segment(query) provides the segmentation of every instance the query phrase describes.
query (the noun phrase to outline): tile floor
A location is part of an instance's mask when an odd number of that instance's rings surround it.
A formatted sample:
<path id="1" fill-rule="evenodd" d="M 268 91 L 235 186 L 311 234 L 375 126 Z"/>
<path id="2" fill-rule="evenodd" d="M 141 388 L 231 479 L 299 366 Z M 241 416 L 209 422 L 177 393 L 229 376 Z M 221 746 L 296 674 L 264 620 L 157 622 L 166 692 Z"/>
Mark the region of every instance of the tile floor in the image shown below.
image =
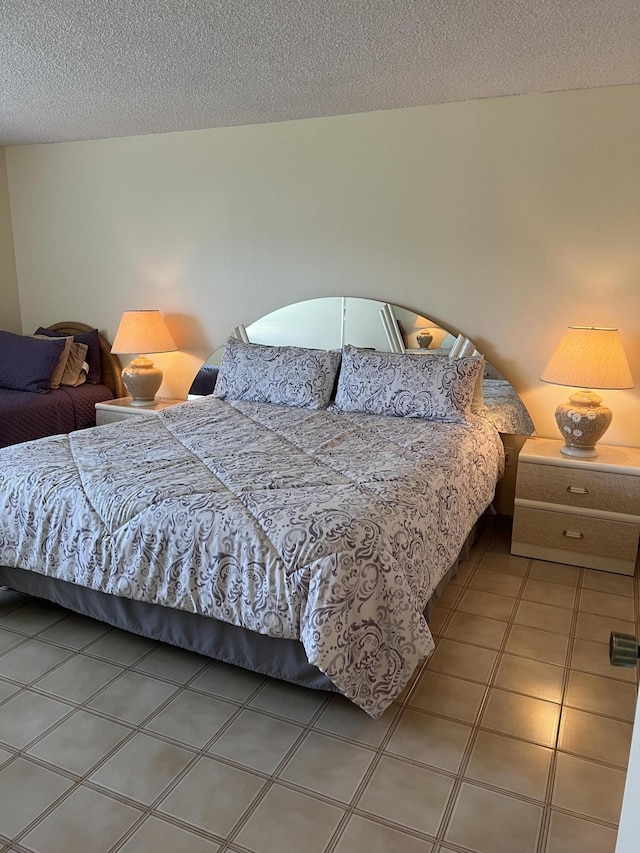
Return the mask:
<path id="1" fill-rule="evenodd" d="M 0 591 L 0 852 L 83 853 L 223 853 L 444 853 L 448 851 L 492 853 L 606 853 L 614 848 L 636 697 L 636 671 L 609 667 L 607 641 L 611 629 L 634 633 L 638 626 L 636 579 L 509 556 L 507 529 L 488 531 L 445 593 L 431 620 L 438 648 L 401 698 L 379 721 L 373 721 L 339 697 L 300 689 L 136 637 L 12 593 Z"/>

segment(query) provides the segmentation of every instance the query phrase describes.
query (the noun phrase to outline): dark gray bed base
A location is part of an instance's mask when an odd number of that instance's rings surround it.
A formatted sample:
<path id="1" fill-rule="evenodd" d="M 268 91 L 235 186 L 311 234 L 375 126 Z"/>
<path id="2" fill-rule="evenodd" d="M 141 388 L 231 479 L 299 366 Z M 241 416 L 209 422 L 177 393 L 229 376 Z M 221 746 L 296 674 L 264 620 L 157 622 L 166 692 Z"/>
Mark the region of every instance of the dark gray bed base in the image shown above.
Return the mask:
<path id="1" fill-rule="evenodd" d="M 76 612 L 142 636 L 167 643 L 222 661 L 306 687 L 337 692 L 335 685 L 315 666 L 309 663 L 302 645 L 298 640 L 269 637 L 213 618 L 152 604 L 126 599 L 25 570 L 0 566 L 0 585 L 36 597 L 43 598 Z M 475 527 L 458 559 L 439 583 L 425 610 L 427 621 L 445 586 L 456 573 L 459 559 L 467 557 L 476 535 Z"/>

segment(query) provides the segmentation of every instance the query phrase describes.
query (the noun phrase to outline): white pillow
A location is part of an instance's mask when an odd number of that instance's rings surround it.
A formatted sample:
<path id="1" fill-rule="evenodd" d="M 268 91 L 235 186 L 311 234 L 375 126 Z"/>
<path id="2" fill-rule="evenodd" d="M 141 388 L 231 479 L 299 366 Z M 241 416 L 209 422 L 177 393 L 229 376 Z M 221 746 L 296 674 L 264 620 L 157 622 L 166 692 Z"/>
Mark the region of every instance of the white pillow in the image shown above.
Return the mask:
<path id="1" fill-rule="evenodd" d="M 449 358 L 455 359 L 459 358 L 473 356 L 483 358 L 483 368 L 478 375 L 474 389 L 471 405 L 471 409 L 474 413 L 480 411 L 484 406 L 484 390 L 483 385 L 484 375 L 484 358 L 477 350 L 472 342 L 467 338 L 461 334 L 459 334 L 449 353 Z"/>

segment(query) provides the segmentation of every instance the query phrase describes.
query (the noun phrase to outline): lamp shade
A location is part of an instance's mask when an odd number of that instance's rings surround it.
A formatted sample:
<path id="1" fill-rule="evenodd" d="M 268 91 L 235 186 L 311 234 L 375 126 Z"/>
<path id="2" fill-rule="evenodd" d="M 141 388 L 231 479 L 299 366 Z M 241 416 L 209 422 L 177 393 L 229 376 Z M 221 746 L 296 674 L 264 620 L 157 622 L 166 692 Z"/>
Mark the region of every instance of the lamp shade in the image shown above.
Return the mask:
<path id="1" fill-rule="evenodd" d="M 570 326 L 566 331 L 539 379 L 550 383 L 580 388 L 594 389 L 629 389 L 635 386 L 617 329 L 580 326 Z"/>
<path id="2" fill-rule="evenodd" d="M 157 353 L 174 351 L 178 349 L 159 310 L 134 310 L 123 313 L 111 350 L 114 353 Z"/>

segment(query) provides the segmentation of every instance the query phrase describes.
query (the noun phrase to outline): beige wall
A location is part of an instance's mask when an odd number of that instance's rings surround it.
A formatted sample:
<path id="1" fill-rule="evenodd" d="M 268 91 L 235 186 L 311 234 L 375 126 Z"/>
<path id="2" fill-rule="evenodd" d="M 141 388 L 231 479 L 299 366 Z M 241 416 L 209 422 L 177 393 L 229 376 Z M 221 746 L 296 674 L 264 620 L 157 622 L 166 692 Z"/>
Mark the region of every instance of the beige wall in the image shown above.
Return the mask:
<path id="1" fill-rule="evenodd" d="M 157 357 L 167 375 L 162 394 L 184 394 L 200 358 L 223 342 L 229 330 L 286 303 L 315 296 L 341 294 L 387 299 L 417 310 L 456 331 L 463 330 L 513 382 L 528 404 L 540 434 L 555 435 L 554 406 L 568 395 L 565 389 L 540 383 L 538 377 L 564 328 L 571 323 L 619 326 L 636 379 L 640 381 L 640 86 L 497 99 L 322 119 L 174 134 L 7 149 L 7 156 L 19 285 L 25 330 L 63 318 L 95 323 L 113 337 L 122 309 L 156 306 L 166 314 L 183 352 Z M 640 445 L 640 390 L 604 394 L 615 413 L 609 442 Z"/>
<path id="2" fill-rule="evenodd" d="M 22 332 L 19 297 L 15 263 L 6 164 L 4 148 L 0 147 L 0 329 L 17 333 Z"/>

